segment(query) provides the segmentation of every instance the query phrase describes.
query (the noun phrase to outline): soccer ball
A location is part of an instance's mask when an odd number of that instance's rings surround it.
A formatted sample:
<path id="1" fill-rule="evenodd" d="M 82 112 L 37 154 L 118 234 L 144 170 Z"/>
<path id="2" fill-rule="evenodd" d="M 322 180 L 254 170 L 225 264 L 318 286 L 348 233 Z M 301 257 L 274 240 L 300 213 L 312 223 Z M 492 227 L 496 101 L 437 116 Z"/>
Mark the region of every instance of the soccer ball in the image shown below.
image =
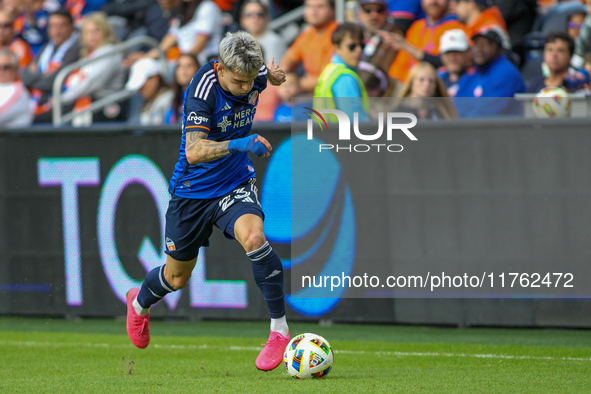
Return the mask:
<path id="1" fill-rule="evenodd" d="M 535 97 L 532 103 L 533 111 L 536 118 L 546 118 L 569 117 L 570 115 L 571 101 L 568 93 L 564 89 L 557 87 L 546 87 L 539 92 Z"/>
<path id="2" fill-rule="evenodd" d="M 293 377 L 301 379 L 318 378 L 324 377 L 330 372 L 333 362 L 333 352 L 329 343 L 321 336 L 311 333 L 305 333 L 297 336 L 292 339 L 287 346 L 284 356 L 284 363 L 288 373 Z"/>

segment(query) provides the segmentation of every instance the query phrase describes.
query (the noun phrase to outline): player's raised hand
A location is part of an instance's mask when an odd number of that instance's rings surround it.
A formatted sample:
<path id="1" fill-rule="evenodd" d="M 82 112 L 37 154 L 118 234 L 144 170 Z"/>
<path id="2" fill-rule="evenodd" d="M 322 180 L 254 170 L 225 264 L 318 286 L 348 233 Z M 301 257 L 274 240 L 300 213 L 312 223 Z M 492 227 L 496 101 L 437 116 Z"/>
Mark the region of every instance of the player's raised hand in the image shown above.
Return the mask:
<path id="1" fill-rule="evenodd" d="M 285 73 L 279 66 L 274 64 L 274 57 L 272 57 L 271 60 L 270 64 L 267 65 L 268 73 L 268 81 L 273 85 L 278 86 L 285 82 L 286 78 Z"/>

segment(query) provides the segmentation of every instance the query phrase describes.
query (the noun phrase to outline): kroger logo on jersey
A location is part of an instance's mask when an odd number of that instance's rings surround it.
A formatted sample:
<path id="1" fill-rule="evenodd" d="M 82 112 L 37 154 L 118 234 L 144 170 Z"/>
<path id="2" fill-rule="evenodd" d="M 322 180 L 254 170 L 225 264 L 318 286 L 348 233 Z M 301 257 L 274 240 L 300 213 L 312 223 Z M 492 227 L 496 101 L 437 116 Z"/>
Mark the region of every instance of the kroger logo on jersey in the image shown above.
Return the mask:
<path id="1" fill-rule="evenodd" d="M 198 116 L 195 112 L 192 112 L 188 115 L 187 120 L 189 122 L 193 122 L 198 125 L 200 123 L 209 121 L 210 120 L 206 117 L 202 116 Z"/>
<path id="2" fill-rule="evenodd" d="M 383 143 L 392 141 L 393 133 L 396 130 L 401 131 L 412 141 L 417 141 L 417 139 L 410 130 L 417 124 L 417 119 L 415 115 L 410 113 L 391 112 L 378 114 L 378 130 L 372 134 L 363 134 L 360 130 L 358 114 L 354 112 L 354 120 L 352 126 L 348 115 L 342 111 L 334 109 L 323 109 L 315 110 L 311 108 L 305 107 L 313 113 L 307 113 L 312 119 L 307 119 L 307 140 L 314 140 L 314 119 L 320 127 L 320 131 L 329 130 L 328 124 L 322 114 L 328 114 L 336 116 L 338 128 L 338 140 L 349 143 L 342 143 L 334 144 L 322 143 L 318 144 L 319 152 L 327 151 L 356 153 L 379 152 L 390 152 L 394 153 L 403 151 L 403 146 L 399 144 Z M 375 141 L 375 143 L 362 143 L 358 144 L 350 143 L 356 139 L 363 141 Z M 395 123 L 395 120 L 408 120 L 411 122 L 405 123 Z M 386 126 L 386 137 L 384 142 L 382 136 L 384 133 L 384 123 Z M 352 136 L 351 129 L 353 129 L 354 136 Z"/>

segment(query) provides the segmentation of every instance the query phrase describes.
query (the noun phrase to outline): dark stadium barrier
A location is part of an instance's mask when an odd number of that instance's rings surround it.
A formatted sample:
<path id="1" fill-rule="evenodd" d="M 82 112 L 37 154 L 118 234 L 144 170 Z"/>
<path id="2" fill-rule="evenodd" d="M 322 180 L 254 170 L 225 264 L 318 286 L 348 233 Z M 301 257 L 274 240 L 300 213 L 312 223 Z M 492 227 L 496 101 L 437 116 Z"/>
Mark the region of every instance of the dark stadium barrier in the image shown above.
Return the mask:
<path id="1" fill-rule="evenodd" d="M 125 315 L 124 291 L 143 280 L 147 268 L 162 264 L 163 252 L 162 219 L 168 198 L 167 185 L 178 155 L 180 130 L 176 127 L 138 129 L 124 126 L 104 126 L 86 130 L 69 128 L 0 131 L 0 249 L 0 315 L 115 316 Z M 491 228 L 483 229 L 476 209 L 474 217 L 456 216 L 451 212 L 426 209 L 418 221 L 416 207 L 406 210 L 392 231 L 401 231 L 400 227 L 411 227 L 401 252 L 392 258 L 403 258 L 415 249 L 427 262 L 441 254 L 442 259 L 486 260 L 515 257 L 523 262 L 522 269 L 536 267 L 545 256 L 556 263 L 543 268 L 560 270 L 560 262 L 566 259 L 582 264 L 589 264 L 591 228 L 591 138 L 586 120 L 504 120 L 422 123 L 413 130 L 420 140 L 395 158 L 387 170 L 392 172 L 392 198 L 406 194 L 418 198 L 462 204 L 461 190 L 471 190 L 494 200 L 503 174 L 516 191 L 526 190 L 539 205 L 540 217 L 532 217 L 527 198 L 487 223 Z M 287 299 L 290 320 L 328 319 L 332 321 L 461 325 L 591 327 L 591 308 L 584 294 L 591 294 L 585 278 L 574 278 L 581 295 L 578 299 L 531 299 L 517 293 L 511 299 L 431 298 L 345 298 L 322 300 L 309 310 L 291 298 Z M 250 263 L 239 245 L 214 232 L 210 246 L 202 253 L 189 285 L 152 309 L 154 317 L 202 319 L 268 319 L 266 307 L 252 277 Z M 271 202 L 272 196 L 289 186 L 290 161 L 272 159 L 254 159 L 261 195 L 268 221 L 283 215 Z M 263 135 L 279 150 L 290 137 L 290 125 L 255 125 L 256 132 Z M 282 258 L 290 259 L 290 242 L 275 235 L 273 246 Z M 521 236 L 503 245 L 495 241 L 514 226 Z M 266 174 L 285 172 L 285 182 L 265 183 Z M 523 232 L 535 225 L 544 230 L 542 239 Z M 458 236 L 470 232 L 470 244 L 458 249 Z M 350 168 L 348 178 L 367 176 Z M 286 287 L 290 291 L 290 271 L 286 271 Z"/>

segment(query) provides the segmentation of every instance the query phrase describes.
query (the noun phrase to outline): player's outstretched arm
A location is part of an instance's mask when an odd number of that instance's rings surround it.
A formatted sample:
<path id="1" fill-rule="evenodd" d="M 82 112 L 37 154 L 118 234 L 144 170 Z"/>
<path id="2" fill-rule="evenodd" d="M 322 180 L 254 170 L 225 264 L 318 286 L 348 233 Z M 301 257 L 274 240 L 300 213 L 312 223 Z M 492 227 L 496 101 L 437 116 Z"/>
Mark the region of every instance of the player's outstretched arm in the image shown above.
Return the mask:
<path id="1" fill-rule="evenodd" d="M 189 164 L 195 164 L 212 161 L 223 157 L 233 153 L 241 151 L 246 152 L 251 152 L 260 157 L 270 157 L 269 151 L 272 150 L 270 143 L 264 138 L 256 134 L 243 138 L 227 141 L 218 142 L 207 140 L 207 133 L 201 132 L 186 132 L 186 142 L 185 153 Z"/>
<path id="2" fill-rule="evenodd" d="M 208 133 L 192 131 L 193 132 L 186 132 L 186 139 L 185 152 L 187 160 L 190 164 L 195 164 L 212 161 L 228 155 L 231 153 L 228 149 L 229 141 L 218 142 L 209 140 L 207 140 Z"/>

